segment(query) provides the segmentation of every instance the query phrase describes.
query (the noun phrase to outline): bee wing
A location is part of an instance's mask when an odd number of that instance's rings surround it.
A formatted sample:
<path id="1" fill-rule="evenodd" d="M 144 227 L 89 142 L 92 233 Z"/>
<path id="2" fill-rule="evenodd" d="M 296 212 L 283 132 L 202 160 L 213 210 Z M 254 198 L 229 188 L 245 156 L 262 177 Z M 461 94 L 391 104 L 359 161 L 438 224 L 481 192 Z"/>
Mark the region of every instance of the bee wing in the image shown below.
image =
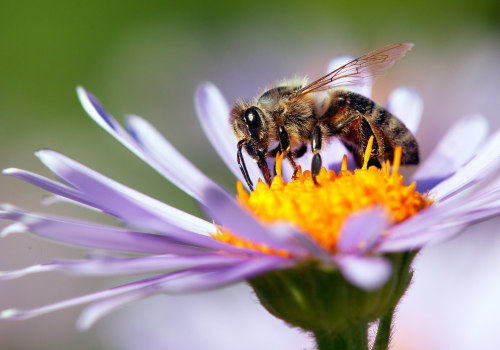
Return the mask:
<path id="1" fill-rule="evenodd" d="M 363 85 L 374 78 L 385 73 L 394 63 L 394 62 L 402 57 L 413 47 L 413 43 L 398 43 L 385 46 L 357 58 L 307 85 L 296 92 L 297 95 L 328 90 L 337 86 L 342 86 Z"/>

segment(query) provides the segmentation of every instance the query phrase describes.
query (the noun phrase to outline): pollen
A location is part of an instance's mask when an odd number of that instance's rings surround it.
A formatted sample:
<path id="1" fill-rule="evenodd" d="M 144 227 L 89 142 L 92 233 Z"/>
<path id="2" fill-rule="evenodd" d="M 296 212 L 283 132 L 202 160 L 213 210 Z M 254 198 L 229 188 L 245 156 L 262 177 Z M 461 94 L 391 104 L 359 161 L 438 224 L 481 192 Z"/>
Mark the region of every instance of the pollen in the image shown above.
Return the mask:
<path id="1" fill-rule="evenodd" d="M 362 167 L 351 172 L 347 168 L 347 159 L 345 155 L 338 175 L 334 171 L 322 168 L 316 179 L 317 184 L 315 184 L 310 171 L 301 171 L 289 182 L 284 181 L 281 170 L 283 155 L 279 153 L 276 158 L 276 174 L 270 186 L 259 180 L 254 192 L 247 193 L 240 182 L 237 183 L 238 201 L 262 221 L 267 224 L 279 221 L 287 221 L 296 225 L 327 251 L 335 252 L 342 226 L 347 217 L 358 211 L 375 206 L 383 206 L 393 224 L 402 222 L 433 203 L 428 197 L 415 191 L 415 182 L 407 186 L 403 182 L 403 177 L 398 171 L 401 159 L 401 147 L 396 148 L 392 168 L 389 161 L 384 162 L 380 169 L 374 166 L 368 167 L 368 162 L 372 149 L 373 139 L 371 138 L 367 146 Z M 273 251 L 264 245 L 239 239 L 236 235 L 218 227 L 215 239 L 240 246 L 282 256 L 290 256 L 287 251 Z"/>

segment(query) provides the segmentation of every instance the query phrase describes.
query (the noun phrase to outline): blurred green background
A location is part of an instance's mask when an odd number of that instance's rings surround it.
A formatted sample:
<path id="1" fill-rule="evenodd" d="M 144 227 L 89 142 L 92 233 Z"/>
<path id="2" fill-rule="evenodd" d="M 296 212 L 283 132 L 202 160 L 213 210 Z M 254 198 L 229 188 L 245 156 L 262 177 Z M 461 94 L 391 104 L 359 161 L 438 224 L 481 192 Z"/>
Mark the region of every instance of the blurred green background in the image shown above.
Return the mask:
<path id="1" fill-rule="evenodd" d="M 39 148 L 56 149 L 126 184 L 190 212 L 199 213 L 193 201 L 139 161 L 86 117 L 76 98 L 75 87 L 80 84 L 92 91 L 119 121 L 126 113 L 135 113 L 148 119 L 195 164 L 228 188 L 234 188 L 234 179 L 210 147 L 197 122 L 193 104 L 193 94 L 199 82 L 209 80 L 217 84 L 230 102 L 240 96 L 249 97 L 272 81 L 297 74 L 320 75 L 331 57 L 338 54 L 358 55 L 392 42 L 415 42 L 415 48 L 376 84 L 375 99 L 383 102 L 390 90 L 401 84 L 416 86 L 425 98 L 425 118 L 418 135 L 425 156 L 453 121 L 472 112 L 484 113 L 495 129 L 500 126 L 497 109 L 500 77 L 500 2 L 495 0 L 459 1 L 314 1 L 262 1 L 240 2 L 212 1 L 185 2 L 163 1 L 96 1 L 74 2 L 46 0 L 42 1 L 0 1 L 0 167 L 12 166 L 48 174 L 32 154 Z M 104 340 L 98 326 L 86 334 L 76 333 L 73 323 L 81 308 L 20 323 L 0 322 L 0 349 L 107 348 L 111 345 Z M 32 307 L 116 284 L 110 279 L 73 279 L 51 274 L 0 283 L 0 310 L 15 306 Z M 0 271 L 48 261 L 54 256 L 71 257 L 83 256 L 83 250 L 64 247 L 19 234 L 0 241 Z M 9 202 L 31 210 L 83 215 L 80 210 L 59 206 L 44 208 L 38 203 L 43 192 L 3 175 L 0 179 L 2 202 Z"/>

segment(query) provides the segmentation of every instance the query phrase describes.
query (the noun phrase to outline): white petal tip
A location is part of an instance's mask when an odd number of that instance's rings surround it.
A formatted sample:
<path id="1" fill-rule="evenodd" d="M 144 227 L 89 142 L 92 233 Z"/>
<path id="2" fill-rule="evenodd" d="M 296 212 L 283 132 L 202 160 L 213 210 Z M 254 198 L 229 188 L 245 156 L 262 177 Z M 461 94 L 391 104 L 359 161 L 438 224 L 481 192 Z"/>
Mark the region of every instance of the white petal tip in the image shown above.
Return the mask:
<path id="1" fill-rule="evenodd" d="M 82 87 L 84 86 L 78 85 L 76 88 L 77 95 L 80 97 L 81 96 L 85 94 L 86 94 L 86 92 L 85 88 Z"/>
<path id="2" fill-rule="evenodd" d="M 81 332 L 85 332 L 87 331 L 93 326 L 94 322 L 91 321 L 84 317 L 79 317 L 77 321 L 76 322 L 76 329 Z"/>
<path id="3" fill-rule="evenodd" d="M 17 316 L 21 314 L 20 310 L 16 309 L 8 309 L 0 312 L 0 319 L 13 319 L 17 318 Z"/>
<path id="4" fill-rule="evenodd" d="M 3 170 L 2 169 L 2 173 L 6 175 L 10 175 L 15 173 L 20 169 L 14 168 L 7 168 Z"/>
<path id="5" fill-rule="evenodd" d="M 37 157 L 43 162 L 44 159 L 46 159 L 48 153 L 52 151 L 48 150 L 49 149 L 41 149 L 36 151 L 35 150 L 34 155 Z"/>
<path id="6" fill-rule="evenodd" d="M 21 223 L 13 223 L 0 231 L 0 238 L 4 238 L 12 234 L 17 233 L 23 233 L 28 231 L 28 227 L 25 224 Z"/>
<path id="7" fill-rule="evenodd" d="M 404 122 L 408 129 L 414 133 L 417 132 L 422 116 L 424 105 L 423 100 L 419 92 L 414 88 L 406 86 L 400 86 L 390 93 L 386 108 Z"/>
<path id="8" fill-rule="evenodd" d="M 392 266 L 389 261 L 383 258 L 347 256 L 339 261 L 339 267 L 346 279 L 355 286 L 368 291 L 376 290 L 385 284 L 392 274 Z"/>
<path id="9" fill-rule="evenodd" d="M 201 90 L 211 89 L 212 88 L 216 88 L 215 84 L 210 81 L 206 81 L 199 83 L 196 90 L 197 92 Z"/>

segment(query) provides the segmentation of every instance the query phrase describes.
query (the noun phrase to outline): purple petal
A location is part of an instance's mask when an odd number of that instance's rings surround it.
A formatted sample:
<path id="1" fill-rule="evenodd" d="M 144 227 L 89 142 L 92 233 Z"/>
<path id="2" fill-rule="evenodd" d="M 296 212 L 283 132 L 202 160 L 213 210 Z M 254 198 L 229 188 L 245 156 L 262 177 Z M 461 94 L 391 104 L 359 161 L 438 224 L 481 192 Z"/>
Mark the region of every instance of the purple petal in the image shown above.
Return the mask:
<path id="1" fill-rule="evenodd" d="M 210 289 L 251 278 L 269 271 L 291 267 L 296 263 L 292 260 L 283 258 L 276 256 L 262 256 L 264 257 L 253 258 L 241 263 L 214 271 L 203 273 L 189 275 L 183 278 L 167 281 L 163 286 L 162 290 L 168 293 L 175 293 L 189 291 L 197 291 Z"/>
<path id="2" fill-rule="evenodd" d="M 292 266 L 293 262 L 288 260 L 273 256 L 269 256 L 256 259 L 251 259 L 235 265 L 213 271 L 196 273 L 191 273 L 180 275 L 180 278 L 170 279 L 163 282 L 160 287 L 161 291 L 169 293 L 176 293 L 186 291 L 195 291 L 211 289 L 253 277 L 271 270 L 284 268 Z M 136 291 L 132 291 L 94 304 L 90 306 L 83 312 L 78 321 L 78 328 L 84 330 L 89 328 L 96 321 L 105 315 L 126 303 L 143 298 L 147 296 L 158 292 L 155 284 L 154 289 L 144 289 Z"/>
<path id="3" fill-rule="evenodd" d="M 0 319 L 22 320 L 31 318 L 48 313 L 70 307 L 108 298 L 114 298 L 127 293 L 134 292 L 142 290 L 143 295 L 147 295 L 154 291 L 158 291 L 161 285 L 168 280 L 182 273 L 183 272 L 174 272 L 170 274 L 167 274 L 136 282 L 124 285 L 110 289 L 89 294 L 82 296 L 61 301 L 41 307 L 27 310 L 10 309 L 0 312 Z"/>
<path id="4" fill-rule="evenodd" d="M 237 178 L 246 186 L 246 182 L 243 177 L 237 163 L 236 157 L 237 149 L 237 141 L 233 134 L 229 121 L 229 107 L 226 101 L 216 86 L 209 82 L 200 84 L 195 94 L 195 106 L 199 121 L 208 139 L 221 158 Z M 261 174 L 256 163 L 243 151 L 243 155 L 251 180 L 261 178 Z"/>
<path id="5" fill-rule="evenodd" d="M 203 241 L 197 243 L 207 242 L 207 241 L 185 230 L 186 227 L 190 227 L 194 224 L 199 225 L 204 225 L 203 230 L 199 231 L 203 234 L 214 231 L 213 225 L 146 196 L 125 187 L 107 178 L 111 184 L 116 184 L 117 190 L 126 189 L 130 195 L 126 200 L 130 202 L 130 208 L 124 207 L 125 197 L 121 197 L 116 201 L 123 204 L 118 206 L 114 203 L 109 203 L 111 198 L 116 195 L 121 196 L 121 194 L 111 194 L 109 197 L 103 196 L 107 203 L 97 200 L 107 192 L 102 192 L 96 197 L 91 200 L 85 195 L 75 189 L 26 171 L 15 169 L 5 169 L 4 173 L 17 177 L 32 184 L 88 206 L 101 209 L 111 215 L 116 216 L 134 225 L 133 219 L 138 215 L 144 215 L 147 219 L 140 224 L 154 224 L 153 229 L 176 236 L 176 239 L 183 241 L 190 240 L 191 243 L 200 239 Z M 171 215 L 178 220 L 187 220 L 183 227 L 171 226 L 174 224 L 165 222 L 166 215 L 155 214 L 155 208 L 150 209 L 141 207 L 141 202 L 151 201 L 152 205 L 162 207 L 161 211 L 171 211 Z M 132 211 L 132 216 L 128 216 L 128 208 Z M 107 179 L 101 175 L 94 172 L 102 178 Z M 133 196 L 137 196 L 138 200 L 134 200 Z M 64 156 L 59 155 L 64 159 Z"/>
<path id="6" fill-rule="evenodd" d="M 400 119 L 413 134 L 416 134 L 420 123 L 423 111 L 423 101 L 419 93 L 414 89 L 402 86 L 392 91 L 387 101 L 386 108 L 393 114 Z"/>
<path id="7" fill-rule="evenodd" d="M 447 239 L 461 231 L 465 228 L 465 225 L 454 225 L 451 227 L 445 226 L 439 227 L 435 227 L 411 234 L 401 235 L 396 235 L 398 234 L 391 235 L 384 240 L 377 249 L 378 252 L 387 253 L 415 250 L 419 249 L 428 244 L 440 242 Z"/>
<path id="8" fill-rule="evenodd" d="M 473 157 L 486 138 L 489 129 L 487 120 L 483 117 L 479 115 L 473 115 L 462 119 L 453 126 L 441 140 L 429 157 L 422 163 L 414 174 L 412 179 L 417 182 L 417 190 L 424 192 L 433 187 L 438 183 L 451 175 Z"/>
<path id="9" fill-rule="evenodd" d="M 80 331 L 87 331 L 99 320 L 103 317 L 124 305 L 147 297 L 158 292 L 158 288 L 148 288 L 146 289 L 141 289 L 132 291 L 110 298 L 105 299 L 101 301 L 96 302 L 85 308 L 78 318 L 76 324 L 77 329 Z"/>
<path id="10" fill-rule="evenodd" d="M 358 212 L 351 216 L 345 221 L 341 230 L 341 234 L 337 244 L 337 247 L 340 252 L 350 254 L 362 254 L 366 251 L 369 251 L 381 236 L 384 230 L 388 228 L 389 222 L 386 214 L 383 208 L 378 207 L 361 212 Z"/>
<path id="11" fill-rule="evenodd" d="M 176 293 L 186 291 L 195 291 L 211 289 L 253 277 L 271 270 L 289 267 L 294 263 L 278 257 L 269 257 L 250 260 L 228 267 L 213 271 L 187 274 L 182 275 L 178 278 L 170 279 L 163 282 L 160 286 L 155 284 L 153 288 L 144 288 L 140 290 L 128 292 L 91 305 L 82 313 L 77 323 L 79 330 L 85 330 L 89 328 L 98 320 L 110 312 L 123 305 L 161 291 L 169 293 Z"/>
<path id="12" fill-rule="evenodd" d="M 129 147 L 125 144 L 131 141 L 129 136 L 123 128 L 116 121 L 103 107 L 94 95 L 87 91 L 82 87 L 78 86 L 76 90 L 79 99 L 82 106 L 89 116 L 99 125 L 104 129 L 110 133 L 122 143 L 127 147 Z"/>
<path id="13" fill-rule="evenodd" d="M 347 168 L 352 171 L 357 168 L 354 158 L 353 154 L 349 151 L 339 139 L 333 139 L 321 150 L 322 157 L 328 165 L 328 169 L 334 170 L 337 174 L 340 172 L 342 163 L 343 156 L 346 155 L 347 157 Z"/>
<path id="14" fill-rule="evenodd" d="M 172 238 L 186 240 L 190 234 L 183 236 L 175 233 L 179 229 L 194 233 L 190 235 L 195 237 L 201 234 L 205 235 L 214 231 L 213 224 L 170 206 L 123 185 L 67 157 L 54 151 L 43 150 L 37 152 L 37 155 L 45 165 L 59 177 L 78 189 L 93 201 L 93 205 L 110 214 L 118 217 L 132 226 L 143 227 L 172 235 Z"/>
<path id="15" fill-rule="evenodd" d="M 390 233 L 379 246 L 375 251 L 384 252 L 414 249 L 418 249 L 424 245 L 439 242 L 449 238 L 460 231 L 465 227 L 477 221 L 486 219 L 500 213 L 500 191 L 497 185 L 495 189 L 488 190 L 489 186 L 486 186 L 486 190 L 479 184 L 445 201 L 439 205 L 431 207 L 421 212 L 415 216 L 391 228 Z M 496 173 L 491 177 L 497 177 Z"/>
<path id="16" fill-rule="evenodd" d="M 255 243 L 265 244 L 270 247 L 276 249 L 284 249 L 297 256 L 302 256 L 307 255 L 307 251 L 294 237 L 292 229 L 288 230 L 273 230 L 271 225 L 270 227 L 264 227 L 253 215 L 237 204 L 234 199 L 216 191 L 210 191 L 205 194 L 211 204 L 210 207 L 204 207 L 204 211 L 220 225 L 232 232 L 241 238 L 245 238 Z"/>
<path id="17" fill-rule="evenodd" d="M 106 225 L 60 217 L 33 214 L 27 213 L 19 209 L 4 205 L 0 209 L 0 219 L 13 220 L 18 221 L 17 229 L 32 232 L 41 236 L 59 241 L 82 246 L 108 250 L 123 251 L 142 253 L 156 253 L 163 254 L 167 253 L 176 254 L 194 254 L 201 251 L 195 247 L 190 247 L 173 241 L 166 237 L 161 235 L 137 232 Z M 206 248 L 212 246 L 216 249 L 220 249 L 224 246 L 219 244 L 210 237 L 200 236 L 200 247 Z"/>
<path id="18" fill-rule="evenodd" d="M 309 257 L 314 257 L 321 260 L 328 260 L 330 255 L 321 248 L 310 236 L 306 234 L 297 226 L 292 224 L 293 223 L 283 221 L 275 223 L 266 228 L 274 235 L 288 239 L 292 237 L 296 242 L 300 244 L 302 248 L 306 250 Z M 301 255 L 305 255 L 307 253 L 301 253 Z"/>
<path id="19" fill-rule="evenodd" d="M 362 86 L 351 86 L 349 83 L 350 79 L 348 77 L 335 80 L 341 84 L 345 79 L 346 86 L 348 89 L 365 96 L 371 98 L 372 91 L 373 79 L 365 79 L 366 84 Z M 337 69 L 355 59 L 353 56 L 345 55 L 343 56 L 337 56 L 332 59 L 329 63 L 327 67 L 327 74 Z"/>
<path id="20" fill-rule="evenodd" d="M 29 183 L 33 185 L 53 193 L 67 198 L 74 201 L 79 202 L 86 205 L 90 205 L 91 201 L 83 194 L 79 191 L 73 188 L 52 180 L 46 178 L 40 175 L 27 171 L 21 169 L 11 168 L 2 170 L 3 174 L 13 176 Z"/>
<path id="21" fill-rule="evenodd" d="M 463 167 L 458 170 L 455 174 L 439 184 L 431 190 L 430 195 L 431 199 L 435 195 L 435 200 L 442 201 L 450 197 L 467 188 L 472 184 L 480 182 L 481 180 L 498 171 L 500 164 L 499 160 L 500 156 L 500 132 L 497 132 L 492 135 L 486 143 L 471 160 Z"/>
<path id="22" fill-rule="evenodd" d="M 96 212 L 103 213 L 100 209 L 93 207 L 62 196 L 53 194 L 55 195 L 46 195 L 42 197 L 41 203 L 46 206 L 63 203 L 64 204 L 70 204 L 78 206 L 82 208 Z"/>
<path id="23" fill-rule="evenodd" d="M 207 205 L 202 196 L 207 187 L 218 188 L 220 187 L 212 181 L 190 162 L 176 149 L 149 123 L 145 120 L 137 116 L 129 116 L 127 123 L 130 132 L 141 148 L 154 162 L 156 169 L 164 176 L 177 186 L 189 194 L 198 201 Z"/>
<path id="24" fill-rule="evenodd" d="M 200 196 L 205 186 L 217 186 L 188 161 L 170 144 L 165 140 L 157 130 L 148 123 L 138 117 L 133 117 L 129 120 L 129 124 L 132 134 L 131 135 L 104 109 L 96 98 L 90 93 L 81 87 L 77 87 L 78 96 L 85 110 L 93 120 L 127 148 L 137 156 L 178 187 L 199 201 L 203 200 Z"/>
<path id="25" fill-rule="evenodd" d="M 336 256 L 334 260 L 336 262 L 345 278 L 352 284 L 368 291 L 377 289 L 383 285 L 388 280 L 391 275 L 392 269 L 390 262 L 383 258 L 379 257 L 356 256 L 350 255 Z"/>
<path id="26" fill-rule="evenodd" d="M 200 267 L 204 269 L 211 268 L 219 268 L 241 262 L 247 258 L 242 256 L 236 257 L 217 253 L 209 254 L 205 252 L 204 255 L 190 256 L 180 256 L 162 255 L 128 258 L 102 257 L 94 258 L 87 260 L 57 260 L 51 263 L 31 266 L 23 269 L 11 271 L 0 272 L 0 280 L 13 279 L 36 273 L 51 271 L 60 271 L 76 275 L 95 276 L 128 275 L 139 273 L 167 271 L 172 270 L 182 270 Z"/>
<path id="27" fill-rule="evenodd" d="M 57 266 L 48 264 L 39 264 L 37 265 L 33 265 L 22 269 L 9 271 L 0 271 L 0 280 L 8 280 L 15 279 L 26 276 L 31 274 L 35 274 L 43 272 L 48 272 L 57 270 L 58 268 Z"/>

